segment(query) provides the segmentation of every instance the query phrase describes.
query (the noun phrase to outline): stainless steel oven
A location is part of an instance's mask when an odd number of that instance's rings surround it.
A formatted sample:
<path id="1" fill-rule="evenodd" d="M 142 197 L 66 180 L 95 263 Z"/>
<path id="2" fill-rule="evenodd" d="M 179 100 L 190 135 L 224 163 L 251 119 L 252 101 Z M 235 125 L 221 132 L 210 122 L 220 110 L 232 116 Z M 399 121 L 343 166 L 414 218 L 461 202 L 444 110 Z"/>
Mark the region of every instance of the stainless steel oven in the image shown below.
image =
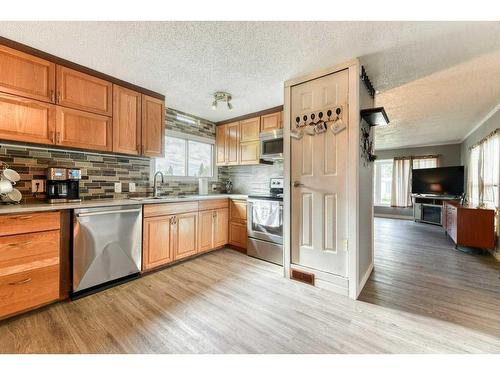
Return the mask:
<path id="1" fill-rule="evenodd" d="M 272 197 L 249 197 L 248 201 L 247 214 L 248 247 L 247 250 L 248 255 L 271 262 L 281 265 L 283 265 L 283 204 L 282 200 Z"/>
<path id="2" fill-rule="evenodd" d="M 274 131 L 264 132 L 260 134 L 260 159 L 265 160 L 276 160 L 283 159 L 283 129 L 275 130 Z"/>

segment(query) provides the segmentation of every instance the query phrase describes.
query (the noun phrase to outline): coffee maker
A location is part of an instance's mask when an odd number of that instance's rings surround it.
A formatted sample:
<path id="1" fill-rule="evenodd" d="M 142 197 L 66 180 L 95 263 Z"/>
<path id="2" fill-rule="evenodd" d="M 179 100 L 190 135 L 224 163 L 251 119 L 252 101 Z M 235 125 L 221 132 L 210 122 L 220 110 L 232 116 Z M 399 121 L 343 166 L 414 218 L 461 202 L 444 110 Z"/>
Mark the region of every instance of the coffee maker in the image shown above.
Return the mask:
<path id="1" fill-rule="evenodd" d="M 81 172 L 79 169 L 69 168 L 48 168 L 47 173 L 46 193 L 48 202 L 51 203 L 81 202 L 79 184 L 81 177 Z"/>

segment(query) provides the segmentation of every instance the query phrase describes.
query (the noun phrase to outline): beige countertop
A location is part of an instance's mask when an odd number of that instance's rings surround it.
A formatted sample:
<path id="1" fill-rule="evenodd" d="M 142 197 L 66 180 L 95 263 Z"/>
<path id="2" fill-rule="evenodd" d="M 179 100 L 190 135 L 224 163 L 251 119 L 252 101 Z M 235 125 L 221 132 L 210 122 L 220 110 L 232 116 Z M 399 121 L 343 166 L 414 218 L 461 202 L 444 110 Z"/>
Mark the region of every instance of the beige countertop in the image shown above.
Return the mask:
<path id="1" fill-rule="evenodd" d="M 144 204 L 156 204 L 174 202 L 194 201 L 226 198 L 237 199 L 247 199 L 247 195 L 235 194 L 211 194 L 207 195 L 189 195 L 177 197 L 175 196 L 167 196 L 156 199 L 150 197 L 146 198 L 112 199 L 104 199 L 88 200 L 77 203 L 61 203 L 51 204 L 47 203 L 15 204 L 0 204 L 0 214 L 10 214 L 32 212 L 38 212 L 64 210 L 70 209 L 87 208 L 102 207 Z"/>

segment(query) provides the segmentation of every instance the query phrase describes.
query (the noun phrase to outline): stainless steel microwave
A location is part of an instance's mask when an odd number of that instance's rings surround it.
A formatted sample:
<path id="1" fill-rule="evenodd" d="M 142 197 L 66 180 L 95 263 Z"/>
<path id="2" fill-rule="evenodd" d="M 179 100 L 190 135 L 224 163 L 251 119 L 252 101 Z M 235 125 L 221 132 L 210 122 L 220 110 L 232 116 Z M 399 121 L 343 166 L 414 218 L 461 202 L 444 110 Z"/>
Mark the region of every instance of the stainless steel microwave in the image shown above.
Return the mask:
<path id="1" fill-rule="evenodd" d="M 278 160 L 283 159 L 283 129 L 279 129 L 268 132 L 264 132 L 260 134 L 260 159 L 265 160 Z"/>

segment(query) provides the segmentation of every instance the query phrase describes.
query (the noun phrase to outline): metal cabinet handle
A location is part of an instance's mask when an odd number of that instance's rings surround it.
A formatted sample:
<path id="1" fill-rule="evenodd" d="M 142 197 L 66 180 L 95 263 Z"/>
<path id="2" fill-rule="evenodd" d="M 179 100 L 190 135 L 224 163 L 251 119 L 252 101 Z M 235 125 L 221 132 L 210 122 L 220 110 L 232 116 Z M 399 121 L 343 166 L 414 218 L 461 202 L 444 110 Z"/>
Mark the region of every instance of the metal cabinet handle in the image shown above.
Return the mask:
<path id="1" fill-rule="evenodd" d="M 20 285 L 28 283 L 32 280 L 31 278 L 27 278 L 19 281 L 14 282 L 10 282 L 9 285 Z"/>
<path id="2" fill-rule="evenodd" d="M 294 181 L 293 186 L 294 187 L 300 187 L 304 186 L 304 184 L 298 181 Z"/>
<path id="3" fill-rule="evenodd" d="M 129 213 L 138 213 L 142 211 L 139 209 L 127 209 L 125 210 L 118 210 L 104 211 L 81 213 L 76 214 L 77 217 L 84 217 L 102 215 L 114 214 Z"/>
<path id="4" fill-rule="evenodd" d="M 16 216 L 10 217 L 10 219 L 17 220 L 27 220 L 32 218 L 31 214 L 26 216 Z"/>

